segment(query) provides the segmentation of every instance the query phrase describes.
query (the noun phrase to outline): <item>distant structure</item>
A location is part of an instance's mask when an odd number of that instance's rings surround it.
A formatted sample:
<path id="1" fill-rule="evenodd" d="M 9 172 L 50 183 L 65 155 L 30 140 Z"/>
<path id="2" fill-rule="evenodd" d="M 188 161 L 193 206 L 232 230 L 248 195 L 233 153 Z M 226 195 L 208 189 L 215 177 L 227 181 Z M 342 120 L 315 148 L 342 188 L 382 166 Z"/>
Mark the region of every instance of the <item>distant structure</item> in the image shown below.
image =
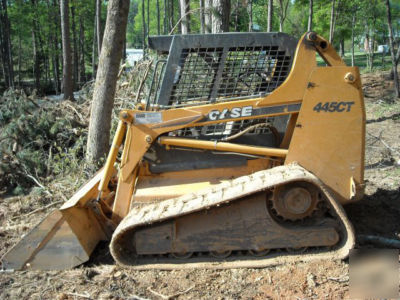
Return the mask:
<path id="1" fill-rule="evenodd" d="M 126 60 L 130 66 L 134 66 L 136 63 L 138 61 L 143 58 L 143 49 L 137 49 L 131 48 L 126 50 L 127 59 Z"/>

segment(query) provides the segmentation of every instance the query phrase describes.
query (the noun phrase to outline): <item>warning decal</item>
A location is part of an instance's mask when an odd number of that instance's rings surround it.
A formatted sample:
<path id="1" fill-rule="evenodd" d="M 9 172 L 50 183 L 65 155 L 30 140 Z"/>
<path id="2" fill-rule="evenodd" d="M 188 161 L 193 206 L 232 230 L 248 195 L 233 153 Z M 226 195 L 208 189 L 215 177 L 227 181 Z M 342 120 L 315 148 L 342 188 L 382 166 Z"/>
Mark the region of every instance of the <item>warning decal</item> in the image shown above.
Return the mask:
<path id="1" fill-rule="evenodd" d="M 162 113 L 160 112 L 147 112 L 145 113 L 136 113 L 135 116 L 135 124 L 150 124 L 161 123 L 162 121 Z"/>

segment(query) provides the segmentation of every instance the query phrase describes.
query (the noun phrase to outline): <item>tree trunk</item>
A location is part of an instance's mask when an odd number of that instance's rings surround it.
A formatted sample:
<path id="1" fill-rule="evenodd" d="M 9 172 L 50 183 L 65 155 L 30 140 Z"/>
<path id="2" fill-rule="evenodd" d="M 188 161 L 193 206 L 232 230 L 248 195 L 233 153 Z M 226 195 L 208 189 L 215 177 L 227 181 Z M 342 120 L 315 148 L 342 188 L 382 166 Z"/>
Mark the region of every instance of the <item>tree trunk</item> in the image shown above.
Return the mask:
<path id="1" fill-rule="evenodd" d="M 353 13 L 352 20 L 352 24 L 351 41 L 351 65 L 354 66 L 355 64 L 354 47 L 355 45 L 354 40 L 355 40 L 354 31 L 355 23 L 356 19 L 354 11 Z"/>
<path id="2" fill-rule="evenodd" d="M 203 34 L 205 33 L 205 19 L 204 4 L 204 0 L 199 0 L 200 12 L 200 17 L 199 15 L 200 21 L 200 33 Z"/>
<path id="3" fill-rule="evenodd" d="M 181 27 L 181 32 L 182 34 L 186 34 L 190 33 L 190 15 L 189 13 L 190 9 L 190 5 L 189 0 L 179 0 L 180 5 L 181 21 L 180 23 Z"/>
<path id="4" fill-rule="evenodd" d="M 48 49 L 46 58 L 48 67 L 48 78 L 51 78 L 50 80 L 52 85 L 53 85 L 55 93 L 57 93 L 56 82 L 55 84 L 54 75 L 52 79 L 51 77 L 50 71 L 50 67 L 53 72 L 54 70 L 54 59 L 53 38 L 53 29 L 54 25 L 52 24 L 53 14 L 50 4 L 50 0 L 46 0 L 47 7 L 48 13 L 47 15 L 49 23 L 48 39 L 47 44 L 47 49 Z M 47 73 L 46 76 L 47 78 Z"/>
<path id="5" fill-rule="evenodd" d="M 175 26 L 174 9 L 174 0 L 170 0 L 169 9 L 170 9 L 169 16 L 169 30 L 170 30 Z M 188 2 L 189 4 L 189 0 L 187 0 Z M 177 18 L 180 19 L 180 18 L 181 17 Z"/>
<path id="6" fill-rule="evenodd" d="M 93 30 L 92 50 L 92 79 L 95 79 L 96 75 L 96 55 L 98 47 L 97 46 L 97 15 L 95 14 Z M 98 0 L 93 0 L 95 1 L 95 9 L 96 11 L 97 1 Z"/>
<path id="7" fill-rule="evenodd" d="M 8 54 L 9 74 L 9 86 L 13 88 L 14 88 L 14 77 L 13 58 L 12 52 L 11 35 L 11 29 L 10 22 L 8 17 L 7 10 L 5 10 L 5 16 L 7 28 L 6 29 L 7 34 L 6 37 L 6 45 Z M 2 0 L 4 1 L 6 0 Z"/>
<path id="8" fill-rule="evenodd" d="M 35 83 L 35 88 L 39 93 L 40 89 L 40 57 L 38 47 L 38 45 L 37 19 L 38 18 L 34 17 L 31 31 L 32 37 L 32 41 L 33 61 L 34 63 L 33 68 Z M 32 0 L 32 6 L 35 11 L 36 11 L 36 0 Z"/>
<path id="9" fill-rule="evenodd" d="M 374 52 L 375 38 L 375 34 L 374 31 L 371 37 L 371 39 L 370 46 L 368 52 L 369 55 L 368 56 L 369 64 L 368 62 L 369 67 L 369 71 L 373 71 L 372 70 L 374 66 Z"/>
<path id="10" fill-rule="evenodd" d="M 169 33 L 168 24 L 168 1 L 166 0 L 164 0 L 164 14 L 163 27 L 163 31 L 164 35 L 167 35 Z"/>
<path id="11" fill-rule="evenodd" d="M 267 32 L 271 32 L 272 31 L 272 27 L 273 11 L 273 0 L 268 0 L 268 15 Z"/>
<path id="12" fill-rule="evenodd" d="M 72 3 L 71 8 L 71 19 L 72 23 L 71 30 L 72 28 L 73 46 L 73 84 L 76 84 L 79 88 L 79 78 L 78 80 L 79 74 L 79 50 L 77 40 L 77 36 L 75 12 L 75 8 L 73 4 Z M 71 0 L 72 2 L 73 3 L 73 0 Z M 75 89 L 75 87 L 72 88 Z"/>
<path id="13" fill-rule="evenodd" d="M 146 28 L 145 11 L 145 0 L 142 0 L 142 20 L 143 36 L 143 40 L 142 44 L 143 50 L 143 54 L 145 57 L 146 51 L 146 32 L 147 32 Z"/>
<path id="14" fill-rule="evenodd" d="M 49 82 L 50 75 L 49 58 L 48 60 L 49 54 L 47 49 L 45 55 L 44 53 L 44 58 L 45 80 L 46 86 L 47 86 Z M 48 41 L 48 44 L 50 44 L 50 41 Z"/>
<path id="15" fill-rule="evenodd" d="M 7 55 L 5 54 L 6 50 L 4 46 L 5 45 L 4 40 L 4 29 L 5 27 L 3 13 L 4 15 L 3 8 L 3 2 L 1 2 L 0 5 L 0 25 L 1 23 L 0 30 L 0 48 L 1 60 L 2 64 L 1 65 L 2 69 L 2 73 L 4 80 L 5 87 L 6 86 L 8 86 L 9 79 L 8 78 L 7 64 L 8 58 L 7 60 Z"/>
<path id="16" fill-rule="evenodd" d="M 147 30 L 147 46 L 148 44 L 148 38 L 150 34 L 150 15 L 149 17 L 150 13 L 149 15 L 150 5 L 150 0 L 147 0 L 147 25 L 148 23 Z"/>
<path id="17" fill-rule="evenodd" d="M 235 22 L 234 31 L 237 32 L 239 31 L 239 27 L 238 29 L 239 23 L 239 13 L 240 1 L 238 0 L 236 0 L 235 11 Z"/>
<path id="18" fill-rule="evenodd" d="M 101 21 L 101 8 L 102 0 L 96 0 L 96 25 L 97 43 L 98 47 L 97 48 L 98 57 L 100 57 L 101 50 L 102 44 L 102 39 L 103 39 L 101 27 L 102 22 Z"/>
<path id="19" fill-rule="evenodd" d="M 54 46 L 53 48 L 52 61 L 53 78 L 53 82 L 56 95 L 60 93 L 60 90 L 58 72 L 59 65 L 58 64 L 58 55 L 54 50 Z M 54 40 L 54 37 L 53 38 Z"/>
<path id="20" fill-rule="evenodd" d="M 122 53 L 123 44 L 125 40 L 127 21 L 130 3 L 130 0 L 110 0 L 108 4 L 107 17 L 103 42 L 103 50 L 100 55 L 99 66 L 93 96 L 89 129 L 87 149 L 87 157 L 89 161 L 93 163 L 99 161 L 100 158 L 104 157 L 108 150 L 109 145 L 111 122 L 111 116 L 113 107 L 116 88 L 116 84 Z"/>
<path id="21" fill-rule="evenodd" d="M 60 0 L 61 29 L 62 33 L 63 58 L 63 85 L 64 95 L 63 99 L 65 100 L 69 99 L 70 100 L 74 100 L 73 92 L 72 71 L 71 44 L 70 40 L 69 21 L 69 5 L 68 0 Z"/>
<path id="22" fill-rule="evenodd" d="M 253 0 L 248 0 L 247 9 L 249 17 L 248 31 L 251 32 L 253 31 Z"/>
<path id="23" fill-rule="evenodd" d="M 205 33 L 211 33 L 212 31 L 212 9 L 213 3 L 212 5 L 212 0 L 204 0 L 205 12 Z"/>
<path id="24" fill-rule="evenodd" d="M 334 34 L 334 30 L 335 12 L 335 0 L 332 0 L 331 12 L 330 21 L 330 26 L 329 41 L 332 45 L 333 42 Z"/>
<path id="25" fill-rule="evenodd" d="M 21 35 L 21 31 L 19 28 L 18 33 L 18 88 L 21 88 L 21 82 L 22 82 L 21 78 L 21 74 L 22 58 L 22 48 Z"/>
<path id="26" fill-rule="evenodd" d="M 309 0 L 309 13 L 308 24 L 307 31 L 312 31 L 313 15 L 313 0 Z"/>
<path id="27" fill-rule="evenodd" d="M 41 29 L 42 29 L 40 24 L 41 23 L 37 21 L 37 28 L 36 26 L 37 32 L 38 49 L 38 53 L 40 64 L 43 64 L 44 64 L 45 72 L 46 75 L 46 61 L 45 59 L 47 55 L 46 54 L 44 48 L 44 43 L 42 38 Z M 37 20 L 39 20 L 39 16 L 37 14 L 36 19 Z M 41 69 L 41 65 L 40 66 Z"/>
<path id="28" fill-rule="evenodd" d="M 79 81 L 84 83 L 86 80 L 85 60 L 85 37 L 84 32 L 85 34 L 84 22 L 83 17 L 81 14 L 79 18 L 80 28 L 80 37 L 79 41 L 80 49 L 80 66 Z"/>
<path id="29" fill-rule="evenodd" d="M 54 50 L 53 57 L 53 71 L 54 83 L 55 89 L 57 94 L 61 93 L 60 73 L 59 46 L 59 42 L 58 35 L 60 27 L 59 12 L 57 0 L 54 0 L 52 4 L 53 6 L 53 15 L 52 20 L 53 18 L 54 26 L 52 32 L 52 36 L 53 52 Z"/>
<path id="30" fill-rule="evenodd" d="M 398 61 L 395 56 L 394 41 L 394 37 L 392 23 L 391 11 L 390 2 L 389 0 L 386 0 L 387 16 L 388 27 L 389 33 L 389 43 L 391 52 L 392 68 L 393 78 L 394 82 L 395 94 L 397 98 L 400 98 L 400 89 L 399 85 L 398 76 L 397 65 Z"/>
<path id="31" fill-rule="evenodd" d="M 341 57 L 344 58 L 345 54 L 344 47 L 344 38 L 341 38 L 340 40 L 339 47 L 340 45 L 340 50 L 339 52 Z"/>
<path id="32" fill-rule="evenodd" d="M 7 6 L 7 0 L 2 0 L 0 7 L 1 8 L 0 12 L 0 16 L 2 29 L 1 31 L 2 35 L 0 39 L 2 51 L 3 68 L 4 70 L 5 82 L 8 87 L 14 87 L 14 72 L 13 68 L 12 49 L 11 40 L 10 33 L 11 35 L 10 28 L 10 22 L 8 17 Z"/>
<path id="33" fill-rule="evenodd" d="M 212 14 L 212 32 L 214 33 L 229 32 L 230 14 L 230 0 L 213 0 L 213 7 L 214 11 Z"/>
<path id="34" fill-rule="evenodd" d="M 280 32 L 283 32 L 284 22 L 287 16 L 287 11 L 290 0 L 279 0 L 279 9 L 280 7 L 279 14 Z"/>
<path id="35" fill-rule="evenodd" d="M 126 48 L 127 44 L 127 40 L 126 37 L 125 37 L 123 45 L 122 57 L 122 61 L 125 62 L 127 58 L 127 50 L 126 52 L 127 46 Z"/>
<path id="36" fill-rule="evenodd" d="M 157 34 L 159 35 L 161 34 L 160 21 L 160 8 L 159 1 L 161 0 L 156 0 L 156 4 L 157 16 Z"/>

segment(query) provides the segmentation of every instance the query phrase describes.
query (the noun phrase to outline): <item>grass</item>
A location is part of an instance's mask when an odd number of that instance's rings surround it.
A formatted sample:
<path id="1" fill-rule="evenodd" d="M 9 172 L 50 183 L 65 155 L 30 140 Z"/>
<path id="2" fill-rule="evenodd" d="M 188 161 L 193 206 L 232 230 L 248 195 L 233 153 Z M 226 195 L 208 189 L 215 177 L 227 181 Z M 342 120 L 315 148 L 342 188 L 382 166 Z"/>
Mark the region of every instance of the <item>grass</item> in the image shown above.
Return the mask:
<path id="1" fill-rule="evenodd" d="M 400 177 L 400 168 L 396 167 L 398 168 L 388 169 L 390 170 L 385 170 L 385 173 L 386 177 L 398 177 L 396 178 Z"/>
<path id="2" fill-rule="evenodd" d="M 394 110 L 393 108 L 393 104 L 385 102 L 381 102 L 379 106 L 378 105 L 374 111 L 374 116 L 375 118 L 379 118 L 383 117 L 388 114 L 389 111 Z M 397 111 L 396 109 L 395 111 Z"/>
<path id="3" fill-rule="evenodd" d="M 390 70 L 391 66 L 391 60 L 390 53 L 388 53 L 384 56 L 384 60 L 382 62 L 382 54 L 376 52 L 374 56 L 373 66 L 373 70 L 371 71 L 375 71 Z M 369 73 L 370 71 L 368 67 L 367 66 L 367 55 L 363 52 L 355 52 L 355 66 L 359 66 L 361 74 L 362 73 Z M 351 65 L 351 53 L 346 53 L 344 59 L 345 63 L 349 66 Z M 322 58 L 318 56 L 317 61 L 318 65 L 324 65 Z"/>
<path id="4" fill-rule="evenodd" d="M 390 102 L 383 101 L 377 105 L 373 113 L 375 118 L 380 118 L 382 117 L 394 115 L 400 111 L 400 104 L 398 101 Z M 393 117 L 394 120 L 396 120 L 399 118 L 397 117 Z"/>

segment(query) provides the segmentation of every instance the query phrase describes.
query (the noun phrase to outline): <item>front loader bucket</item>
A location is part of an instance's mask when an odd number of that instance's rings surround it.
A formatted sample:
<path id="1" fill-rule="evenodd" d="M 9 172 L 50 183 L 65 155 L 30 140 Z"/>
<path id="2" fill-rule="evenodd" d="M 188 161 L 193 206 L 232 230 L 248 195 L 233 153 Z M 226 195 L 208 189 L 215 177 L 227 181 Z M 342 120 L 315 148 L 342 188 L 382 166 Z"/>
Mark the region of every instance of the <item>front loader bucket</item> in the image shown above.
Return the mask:
<path id="1" fill-rule="evenodd" d="M 104 172 L 100 171 L 88 182 L 59 209 L 52 212 L 26 235 L 2 258 L 2 268 L 8 270 L 36 269 L 45 270 L 58 270 L 71 268 L 81 264 L 88 260 L 92 252 L 100 240 L 107 240 L 106 236 L 99 222 L 96 218 L 92 209 L 87 205 L 90 200 L 96 199 L 98 192 L 97 188 Z"/>

